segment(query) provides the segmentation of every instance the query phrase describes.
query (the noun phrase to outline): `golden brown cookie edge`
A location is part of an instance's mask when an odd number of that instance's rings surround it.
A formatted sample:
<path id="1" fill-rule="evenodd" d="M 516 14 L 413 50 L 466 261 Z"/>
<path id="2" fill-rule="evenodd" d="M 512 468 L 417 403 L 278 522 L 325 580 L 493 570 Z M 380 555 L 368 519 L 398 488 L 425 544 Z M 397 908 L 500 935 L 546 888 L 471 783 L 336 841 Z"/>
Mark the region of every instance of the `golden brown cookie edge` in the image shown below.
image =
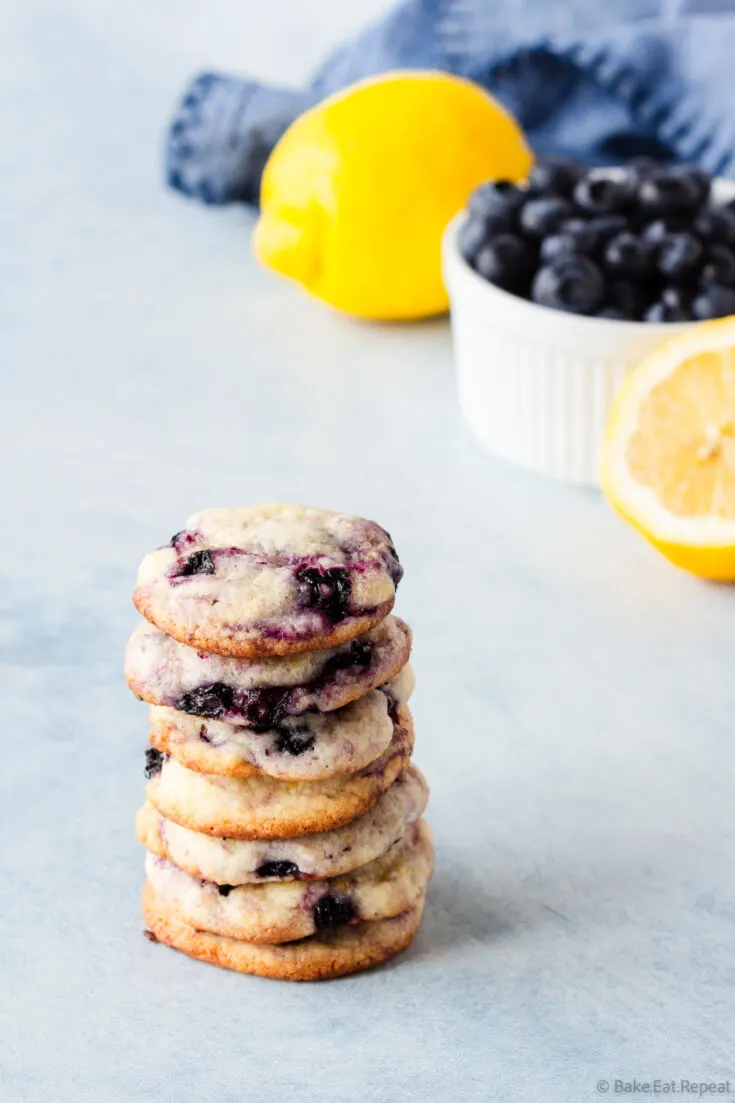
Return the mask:
<path id="1" fill-rule="evenodd" d="M 396 917 L 339 929 L 330 937 L 316 936 L 291 944 L 271 945 L 243 942 L 222 936 L 196 930 L 181 921 L 169 906 L 157 896 L 150 883 L 145 883 L 142 906 L 144 920 L 157 941 L 204 962 L 243 973 L 276 979 L 295 981 L 326 980 L 372 968 L 385 962 L 408 947 L 419 929 L 424 902 Z"/>
<path id="2" fill-rule="evenodd" d="M 307 652 L 325 650 L 350 641 L 372 629 L 390 614 L 395 602 L 395 594 L 387 601 L 382 603 L 371 612 L 334 626 L 332 630 L 309 638 L 290 641 L 260 636 L 238 637 L 215 636 L 208 632 L 189 628 L 156 607 L 143 587 L 136 587 L 132 597 L 133 603 L 140 614 L 170 637 L 198 650 L 233 658 L 251 658 L 280 657 Z"/>
<path id="3" fill-rule="evenodd" d="M 215 823 L 198 819 L 191 809 L 167 804 L 157 795 L 155 777 L 147 784 L 146 797 L 162 816 L 186 828 L 209 836 L 248 839 L 290 838 L 324 832 L 340 827 L 368 811 L 409 764 L 415 741 L 413 719 L 407 705 L 400 705 L 398 711 L 399 721 L 394 730 L 394 739 L 385 752 L 365 769 L 359 791 L 351 793 L 348 800 L 344 795 L 337 809 L 330 807 L 310 814 L 300 811 L 297 818 L 284 822 L 266 814 L 251 818 L 246 826 L 242 820 L 226 817 Z M 387 761 L 379 773 L 370 772 L 384 755 Z M 277 782 L 283 785 L 308 783 Z M 348 777 L 359 777 L 363 770 L 359 772 Z"/>
<path id="4" fill-rule="evenodd" d="M 169 899 L 168 905 L 178 911 L 181 921 L 201 931 L 256 944 L 279 944 L 309 937 L 316 933 L 312 911 L 300 909 L 278 923 L 260 906 L 256 906 L 241 919 L 216 916 L 200 921 L 176 899 Z M 416 906 L 425 895 L 434 867 L 434 846 L 432 833 L 428 822 L 422 817 L 409 828 L 410 834 L 398 841 L 403 847 L 401 858 L 404 868 L 408 868 L 410 879 L 402 888 L 402 896 L 393 899 L 389 910 L 381 915 L 361 916 L 360 923 L 375 922 L 401 914 Z M 313 891 L 313 886 L 321 884 L 328 892 L 333 890 L 339 895 L 350 892 L 349 882 L 359 872 L 359 868 L 348 873 L 314 882 L 302 882 L 300 887 Z M 269 886 L 250 884 L 248 890 L 256 892 Z M 198 879 L 182 869 L 183 875 Z M 393 875 L 389 874 L 386 881 L 393 881 Z M 161 858 L 156 849 L 150 852 Z M 177 864 L 167 857 L 173 867 Z"/>
<path id="5" fill-rule="evenodd" d="M 372 678 L 341 687 L 341 694 L 335 691 L 335 696 L 329 707 L 320 711 L 331 712 L 349 704 L 365 695 L 372 690 L 387 684 L 395 679 L 409 662 L 412 646 L 412 632 L 408 625 L 398 617 L 394 617 L 397 628 L 402 635 L 403 645 L 397 658 L 390 666 L 375 672 Z M 125 680 L 133 693 L 138 699 L 152 705 L 172 707 L 169 701 L 153 695 L 126 667 L 124 671 Z M 229 723 L 236 723 L 236 721 L 225 721 Z"/>

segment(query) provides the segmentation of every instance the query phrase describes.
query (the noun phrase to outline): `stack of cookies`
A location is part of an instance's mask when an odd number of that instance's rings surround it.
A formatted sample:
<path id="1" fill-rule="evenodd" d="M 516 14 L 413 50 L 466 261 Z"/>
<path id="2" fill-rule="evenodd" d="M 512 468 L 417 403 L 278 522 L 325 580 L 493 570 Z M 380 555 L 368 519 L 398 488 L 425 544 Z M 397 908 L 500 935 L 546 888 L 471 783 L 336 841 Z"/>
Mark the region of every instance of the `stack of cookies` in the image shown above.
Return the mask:
<path id="1" fill-rule="evenodd" d="M 433 863 L 432 837 L 422 816 L 429 794 L 421 773 L 411 763 L 413 725 L 407 703 L 413 687 L 410 630 L 391 611 L 402 570 L 389 535 L 374 522 L 338 513 L 286 505 L 265 505 L 234 509 L 209 509 L 194 515 L 169 544 L 145 556 L 133 601 L 146 620 L 134 631 L 126 651 L 126 678 L 135 695 L 151 704 L 146 801 L 136 820 L 137 835 L 147 851 L 143 909 L 149 936 L 202 960 L 248 973 L 293 980 L 328 978 L 376 966 L 408 946 L 418 928 Z"/>

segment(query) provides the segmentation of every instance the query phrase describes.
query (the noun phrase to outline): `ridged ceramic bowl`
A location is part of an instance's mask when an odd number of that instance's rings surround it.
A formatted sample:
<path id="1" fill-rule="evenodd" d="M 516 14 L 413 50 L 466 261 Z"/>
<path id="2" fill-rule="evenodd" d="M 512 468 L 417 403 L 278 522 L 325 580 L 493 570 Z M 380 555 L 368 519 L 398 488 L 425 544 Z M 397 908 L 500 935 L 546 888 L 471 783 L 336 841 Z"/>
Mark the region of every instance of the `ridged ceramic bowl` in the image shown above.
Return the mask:
<path id="1" fill-rule="evenodd" d="M 487 282 L 475 272 L 460 254 L 456 236 L 467 214 L 460 212 L 448 226 L 443 239 L 443 270 L 450 303 L 456 373 L 462 412 L 474 436 L 494 454 L 523 468 L 575 484 L 597 485 L 601 442 L 612 399 L 626 373 L 664 339 L 697 323 L 655 324 L 599 319 L 556 311 L 511 294 Z M 713 189 L 714 201 L 722 203 L 735 197 L 735 181 L 716 180 Z"/>

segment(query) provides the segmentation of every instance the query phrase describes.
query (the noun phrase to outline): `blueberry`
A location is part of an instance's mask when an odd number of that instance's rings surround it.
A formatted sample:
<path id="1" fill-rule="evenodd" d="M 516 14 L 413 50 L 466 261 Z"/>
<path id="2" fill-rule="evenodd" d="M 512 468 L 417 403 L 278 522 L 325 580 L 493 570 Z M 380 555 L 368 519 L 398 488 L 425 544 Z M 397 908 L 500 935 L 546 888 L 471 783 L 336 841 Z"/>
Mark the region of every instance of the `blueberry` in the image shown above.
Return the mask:
<path id="1" fill-rule="evenodd" d="M 327 894 L 319 899 L 314 908 L 313 913 L 316 929 L 335 928 L 347 924 L 355 915 L 354 907 L 349 897 L 341 897 L 331 894 Z"/>
<path id="2" fill-rule="evenodd" d="M 547 196 L 543 197 L 532 197 L 524 204 L 520 211 L 519 222 L 521 229 L 531 238 L 540 239 L 557 232 L 565 221 L 571 217 L 573 208 L 568 201 L 558 196 Z"/>
<path id="3" fill-rule="evenodd" d="M 699 238 L 690 233 L 671 233 L 661 241 L 658 250 L 657 265 L 660 272 L 666 277 L 676 280 L 688 278 L 694 273 L 699 266 L 704 256 L 704 248 Z"/>
<path id="4" fill-rule="evenodd" d="M 593 313 L 602 305 L 605 289 L 604 278 L 598 266 L 588 258 L 578 255 L 562 256 L 555 261 L 539 269 L 533 281 L 532 290 L 532 297 L 535 302 L 549 307 L 574 313 L 587 314 Z"/>
<path id="5" fill-rule="evenodd" d="M 638 156 L 631 159 L 620 172 L 622 176 L 630 186 L 634 188 L 639 186 L 643 179 L 644 179 L 660 168 L 660 162 L 651 157 L 642 156 Z"/>
<path id="6" fill-rule="evenodd" d="M 686 228 L 685 224 L 690 225 L 686 220 L 674 220 L 657 219 L 645 225 L 641 231 L 641 237 L 646 241 L 655 245 L 659 245 L 668 237 L 673 233 L 681 232 Z"/>
<path id="7" fill-rule="evenodd" d="M 338 652 L 327 660 L 322 669 L 320 677 L 322 683 L 341 670 L 353 668 L 362 669 L 369 667 L 372 661 L 372 648 L 370 644 L 358 639 L 352 641 L 346 650 Z"/>
<path id="8" fill-rule="evenodd" d="M 701 320 L 717 318 L 729 315 L 735 314 L 735 289 L 717 284 L 710 284 L 697 295 L 692 304 L 692 312 L 695 318 Z"/>
<path id="9" fill-rule="evenodd" d="M 581 166 L 567 158 L 554 155 L 543 155 L 538 157 L 531 170 L 528 179 L 529 188 L 537 193 L 549 194 L 550 193 L 567 198 L 571 195 L 576 184 L 584 170 Z"/>
<path id="10" fill-rule="evenodd" d="M 616 214 L 611 214 L 593 218 L 588 221 L 587 225 L 592 232 L 596 234 L 600 242 L 605 242 L 628 229 L 628 221 L 625 216 Z"/>
<path id="11" fill-rule="evenodd" d="M 645 177 L 638 188 L 637 197 L 639 208 L 646 216 L 661 216 L 689 214 L 693 215 L 701 203 L 704 195 L 701 182 L 690 173 L 676 173 L 670 168 L 660 168 Z"/>
<path id="12" fill-rule="evenodd" d="M 673 165 L 666 168 L 669 178 L 685 183 L 697 196 L 695 205 L 699 207 L 709 199 L 712 179 L 710 174 L 696 166 L 688 165 Z"/>
<path id="13" fill-rule="evenodd" d="M 269 731 L 276 727 L 284 715 L 290 694 L 290 688 L 274 687 L 262 687 L 243 692 L 240 699 L 237 703 L 239 711 L 253 729 L 263 731 Z"/>
<path id="14" fill-rule="evenodd" d="M 593 255 L 597 250 L 601 241 L 600 235 L 596 232 L 592 223 L 579 219 L 571 219 L 566 221 L 558 232 L 546 238 L 541 243 L 540 254 L 542 261 L 547 263 L 559 256 L 575 253 L 588 256 Z"/>
<path id="15" fill-rule="evenodd" d="M 278 753 L 288 754 L 295 757 L 310 751 L 315 746 L 316 735 L 307 728 L 283 728 L 278 729 L 275 740 L 275 748 Z"/>
<path id="16" fill-rule="evenodd" d="M 370 644 L 360 640 L 353 640 L 347 653 L 348 662 L 347 665 L 358 667 L 368 667 L 372 661 L 372 648 Z"/>
<path id="17" fill-rule="evenodd" d="M 630 232 L 626 231 L 610 239 L 605 248 L 603 256 L 604 266 L 609 273 L 622 276 L 637 278 L 647 275 L 652 271 L 655 257 L 655 251 L 651 244 Z"/>
<path id="18" fill-rule="evenodd" d="M 700 274 L 701 280 L 706 283 L 715 283 L 723 285 L 735 285 L 735 254 L 723 246 L 713 244 L 708 248 L 705 258 L 705 262 Z"/>
<path id="19" fill-rule="evenodd" d="M 575 187 L 573 195 L 575 201 L 579 207 L 593 215 L 601 215 L 618 214 L 628 210 L 631 204 L 631 191 L 626 181 L 608 178 L 594 173 L 590 173 L 582 177 Z"/>
<path id="20" fill-rule="evenodd" d="M 173 535 L 170 540 L 170 545 L 180 554 L 189 546 L 193 544 L 197 541 L 198 533 L 191 531 L 185 529 L 178 532 Z"/>
<path id="21" fill-rule="evenodd" d="M 650 306 L 644 315 L 644 322 L 659 324 L 669 320 L 668 316 L 668 308 L 662 303 L 658 301 Z"/>
<path id="22" fill-rule="evenodd" d="M 695 293 L 693 289 L 685 285 L 677 284 L 664 286 L 661 290 L 660 300 L 666 307 L 672 310 L 686 312 L 688 317 L 691 317 L 691 305 Z"/>
<path id="23" fill-rule="evenodd" d="M 686 321 L 691 320 L 691 314 L 681 307 L 670 306 L 661 300 L 652 304 L 646 312 L 644 316 L 644 321 L 658 324 L 665 323 Z"/>
<path id="24" fill-rule="evenodd" d="M 471 216 L 477 216 L 482 219 L 490 226 L 501 222 L 504 228 L 510 228 L 513 223 L 515 215 L 522 205 L 526 197 L 526 192 L 507 180 L 487 182 L 476 189 L 469 199 L 468 208 Z"/>
<path id="25" fill-rule="evenodd" d="M 287 878 L 299 876 L 300 871 L 296 863 L 288 860 L 271 860 L 264 863 L 259 866 L 256 871 L 257 875 L 263 878 Z"/>
<path id="26" fill-rule="evenodd" d="M 221 718 L 232 710 L 234 702 L 234 690 L 223 683 L 211 683 L 182 694 L 175 704 L 175 708 L 186 713 L 211 718 Z"/>
<path id="27" fill-rule="evenodd" d="M 351 595 L 351 582 L 346 568 L 334 567 L 325 569 L 302 567 L 296 573 L 298 599 L 301 606 L 315 609 L 322 613 L 327 620 L 334 624 L 344 619 L 348 614 L 348 608 Z"/>
<path id="28" fill-rule="evenodd" d="M 563 225 L 560 232 L 569 234 L 580 242 L 580 251 L 584 252 L 596 249 L 605 237 L 605 223 L 609 220 L 614 220 L 616 231 L 619 223 L 625 226 L 625 219 L 621 216 L 610 216 L 598 219 L 590 219 L 576 216 L 567 220 Z"/>
<path id="29" fill-rule="evenodd" d="M 543 240 L 540 249 L 540 258 L 543 263 L 548 263 L 561 256 L 573 254 L 578 252 L 582 253 L 587 251 L 578 249 L 576 240 L 571 234 L 563 233 L 553 234 Z"/>
<path id="30" fill-rule="evenodd" d="M 631 321 L 635 320 L 634 316 L 626 312 L 623 308 L 613 305 L 609 305 L 602 308 L 595 313 L 595 317 L 600 318 L 605 318 L 610 320 Z"/>
<path id="31" fill-rule="evenodd" d="M 227 884 L 223 884 L 217 886 L 218 891 L 221 896 L 226 897 L 233 891 L 234 886 Z"/>
<path id="32" fill-rule="evenodd" d="M 479 275 L 495 285 L 511 291 L 519 290 L 525 286 L 535 266 L 535 254 L 528 244 L 516 235 L 504 233 L 490 240 L 477 254 L 474 266 Z"/>
<path id="33" fill-rule="evenodd" d="M 167 756 L 154 747 L 147 747 L 145 753 L 146 762 L 144 772 L 146 778 L 150 779 L 160 772 Z"/>
<path id="34" fill-rule="evenodd" d="M 388 533 L 385 533 L 388 540 L 388 545 L 382 557 L 386 569 L 396 588 L 402 579 L 404 574 L 404 569 L 400 562 L 394 545 Z"/>
<path id="35" fill-rule="evenodd" d="M 641 318 L 657 294 L 657 288 L 648 284 L 619 279 L 609 281 L 607 297 L 611 306 L 621 311 L 625 316 L 636 320 Z"/>
<path id="36" fill-rule="evenodd" d="M 211 575 L 215 573 L 215 566 L 213 556 L 209 550 L 200 550 L 192 553 L 180 564 L 175 569 L 173 573 L 174 577 L 186 577 L 196 575 L 207 574 Z"/>
<path id="37" fill-rule="evenodd" d="M 694 224 L 695 231 L 713 245 L 735 246 L 735 211 L 725 208 L 712 208 L 700 212 Z"/>
<path id="38" fill-rule="evenodd" d="M 484 221 L 478 217 L 468 216 L 460 228 L 458 236 L 458 246 L 461 254 L 468 263 L 473 264 L 480 249 L 488 240 L 488 230 Z"/>

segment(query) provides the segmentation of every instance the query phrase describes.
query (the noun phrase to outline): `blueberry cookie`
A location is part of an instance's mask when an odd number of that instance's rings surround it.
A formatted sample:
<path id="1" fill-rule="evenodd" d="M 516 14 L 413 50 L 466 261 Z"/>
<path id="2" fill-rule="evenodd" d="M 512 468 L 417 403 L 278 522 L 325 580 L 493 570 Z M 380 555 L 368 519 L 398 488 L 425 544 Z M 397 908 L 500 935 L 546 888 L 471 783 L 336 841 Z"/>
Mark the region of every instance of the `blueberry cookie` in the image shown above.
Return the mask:
<path id="1" fill-rule="evenodd" d="M 415 682 L 408 665 L 394 681 L 337 710 L 325 713 L 312 712 L 296 717 L 284 717 L 276 727 L 263 730 L 192 716 L 164 706 L 152 706 L 150 744 L 162 752 L 170 754 L 189 769 L 237 777 L 250 777 L 263 773 L 282 781 L 315 781 L 358 771 L 380 756 L 392 740 L 397 706 L 407 702 Z"/>
<path id="2" fill-rule="evenodd" d="M 424 901 L 394 918 L 345 926 L 332 930 L 324 930 L 308 938 L 279 945 L 251 943 L 197 930 L 182 920 L 175 906 L 160 897 L 147 882 L 143 894 L 143 915 L 152 939 L 179 950 L 191 957 L 236 971 L 278 979 L 297 981 L 329 979 L 374 967 L 394 957 L 411 943 L 420 925 Z"/>
<path id="3" fill-rule="evenodd" d="M 187 714 L 265 729 L 276 727 L 284 717 L 298 715 L 310 710 L 329 711 L 339 708 L 394 679 L 409 659 L 412 638 L 407 625 L 392 615 L 358 639 L 328 649 L 289 656 L 254 659 L 228 658 L 194 649 L 176 641 L 148 622 L 139 625 L 129 640 L 125 658 L 125 675 L 131 689 L 138 697 L 152 704 L 167 706 Z"/>
<path id="4" fill-rule="evenodd" d="M 322 880 L 343 875 L 378 858 L 403 837 L 408 827 L 422 815 L 428 800 L 428 788 L 422 774 L 411 764 L 378 799 L 373 807 L 345 825 L 325 832 L 286 839 L 251 840 L 213 837 L 189 829 L 163 817 L 151 803 L 145 803 L 136 816 L 136 836 L 147 850 L 170 861 L 196 878 L 226 886 L 257 884 L 274 880 Z"/>
<path id="5" fill-rule="evenodd" d="M 390 536 L 376 523 L 344 514 L 291 505 L 272 504 L 230 509 L 207 509 L 192 516 L 170 544 L 147 555 L 141 564 L 133 600 L 140 612 L 169 635 L 193 647 L 225 655 L 243 657 L 290 654 L 327 649 L 363 634 L 391 611 L 402 570 Z"/>
<path id="6" fill-rule="evenodd" d="M 386 854 L 340 878 L 317 882 L 290 881 L 232 887 L 196 879 L 167 860 L 148 853 L 146 861 L 147 877 L 158 897 L 169 902 L 184 921 L 196 929 L 253 942 L 281 943 L 307 937 L 319 931 L 362 921 L 373 921 L 395 916 L 416 905 L 425 894 L 433 866 L 433 845 L 427 821 L 420 820 Z"/>
<path id="7" fill-rule="evenodd" d="M 357 773 L 315 782 L 284 782 L 262 775 L 249 778 L 235 778 L 192 771 L 152 748 L 148 752 L 148 775 L 147 798 L 163 816 L 195 831 L 222 837 L 249 838 L 285 838 L 328 830 L 343 825 L 369 809 L 408 765 L 413 748 L 413 724 L 408 708 L 401 707 L 391 743 L 379 758 Z"/>

